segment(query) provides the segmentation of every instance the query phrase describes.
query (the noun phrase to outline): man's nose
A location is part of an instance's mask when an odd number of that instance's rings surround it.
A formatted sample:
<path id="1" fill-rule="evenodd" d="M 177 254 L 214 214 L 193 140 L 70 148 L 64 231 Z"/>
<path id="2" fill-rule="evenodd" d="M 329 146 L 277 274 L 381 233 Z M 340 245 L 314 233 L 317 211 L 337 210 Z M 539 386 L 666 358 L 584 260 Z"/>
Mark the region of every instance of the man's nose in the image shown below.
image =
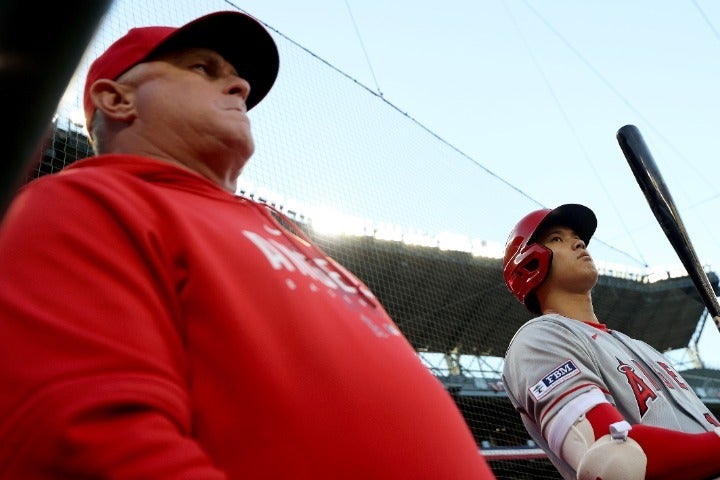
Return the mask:
<path id="1" fill-rule="evenodd" d="M 249 96 L 250 90 L 250 84 L 244 78 L 234 75 L 232 75 L 229 83 L 226 89 L 227 93 L 234 95 L 240 95 L 245 102 Z"/>

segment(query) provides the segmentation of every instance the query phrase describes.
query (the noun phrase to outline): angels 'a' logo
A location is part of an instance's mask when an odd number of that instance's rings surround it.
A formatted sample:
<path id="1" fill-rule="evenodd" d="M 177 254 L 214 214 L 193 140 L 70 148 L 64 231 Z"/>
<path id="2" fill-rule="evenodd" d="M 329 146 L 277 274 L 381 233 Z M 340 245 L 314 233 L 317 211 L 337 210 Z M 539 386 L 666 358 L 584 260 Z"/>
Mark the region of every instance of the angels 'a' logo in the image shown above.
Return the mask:
<path id="1" fill-rule="evenodd" d="M 620 373 L 624 374 L 629 385 L 635 397 L 641 418 L 642 418 L 648 409 L 648 402 L 657 398 L 657 394 L 655 392 L 646 382 L 642 377 L 637 374 L 632 366 L 624 363 L 619 359 L 617 359 L 619 364 L 617 369 Z"/>

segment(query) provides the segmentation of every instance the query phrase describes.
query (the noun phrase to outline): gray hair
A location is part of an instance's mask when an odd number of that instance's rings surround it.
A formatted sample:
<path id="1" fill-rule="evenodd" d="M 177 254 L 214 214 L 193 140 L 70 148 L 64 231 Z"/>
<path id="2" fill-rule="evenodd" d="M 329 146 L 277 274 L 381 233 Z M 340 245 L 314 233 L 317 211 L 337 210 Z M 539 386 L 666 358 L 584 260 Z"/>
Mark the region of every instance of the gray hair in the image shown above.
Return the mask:
<path id="1" fill-rule="evenodd" d="M 106 123 L 104 115 L 100 110 L 96 110 L 93 116 L 90 124 L 88 128 L 89 138 L 89 142 L 93 149 L 95 155 L 99 155 L 103 153 L 104 148 L 104 139 L 106 132 Z"/>

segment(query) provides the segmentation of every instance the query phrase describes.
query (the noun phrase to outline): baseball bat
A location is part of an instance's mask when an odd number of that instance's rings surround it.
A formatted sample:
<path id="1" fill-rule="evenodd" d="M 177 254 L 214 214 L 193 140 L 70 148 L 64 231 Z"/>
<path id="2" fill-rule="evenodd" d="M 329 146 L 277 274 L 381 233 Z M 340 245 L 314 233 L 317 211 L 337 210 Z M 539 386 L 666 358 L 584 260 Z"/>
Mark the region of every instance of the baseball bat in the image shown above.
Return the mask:
<path id="1" fill-rule="evenodd" d="M 704 305 L 720 330 L 720 304 L 713 288 L 698 258 L 676 206 L 650 151 L 637 127 L 633 125 L 625 125 L 617 131 L 617 140 L 638 183 L 653 213 L 693 282 L 699 294 Z"/>
<path id="2" fill-rule="evenodd" d="M 109 0 L 66 0 L 59 2 L 44 2 L 42 9 L 42 15 L 38 15 L 37 3 L 20 0 L 1 0 L 0 5 L 0 104 L 5 112 L 22 112 L 3 124 L 3 136 L 2 159 L 0 163 L 0 218 L 4 215 L 6 209 L 18 188 L 26 181 L 29 170 L 40 162 L 42 150 L 48 134 L 52 132 L 52 117 L 72 76 L 101 21 L 113 2 Z M 48 39 L 52 31 L 53 41 Z"/>

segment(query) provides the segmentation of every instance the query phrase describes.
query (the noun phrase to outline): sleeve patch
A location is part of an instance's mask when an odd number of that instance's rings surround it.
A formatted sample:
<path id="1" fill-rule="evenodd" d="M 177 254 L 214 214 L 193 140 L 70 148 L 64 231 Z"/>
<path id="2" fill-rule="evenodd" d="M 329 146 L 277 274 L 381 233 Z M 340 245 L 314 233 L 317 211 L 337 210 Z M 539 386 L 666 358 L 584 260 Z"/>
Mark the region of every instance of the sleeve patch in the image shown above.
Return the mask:
<path id="1" fill-rule="evenodd" d="M 580 370 L 571 359 L 566 361 L 552 370 L 533 386 L 528 389 L 536 400 L 540 400 L 544 397 L 559 385 L 577 375 L 580 374 Z"/>

